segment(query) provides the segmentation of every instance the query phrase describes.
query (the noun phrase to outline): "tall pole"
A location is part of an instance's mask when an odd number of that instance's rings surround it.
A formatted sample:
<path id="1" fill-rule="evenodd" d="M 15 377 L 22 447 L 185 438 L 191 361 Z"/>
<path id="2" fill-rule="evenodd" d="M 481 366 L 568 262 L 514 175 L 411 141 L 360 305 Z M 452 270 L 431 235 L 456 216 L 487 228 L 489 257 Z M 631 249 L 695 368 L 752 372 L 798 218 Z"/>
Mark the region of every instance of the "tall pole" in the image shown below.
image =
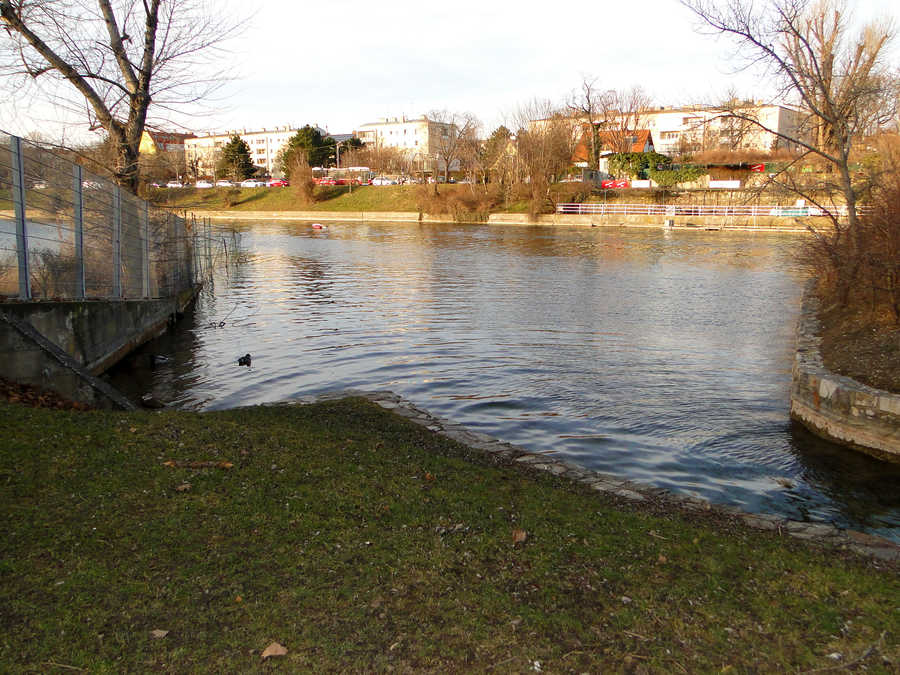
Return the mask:
<path id="1" fill-rule="evenodd" d="M 10 147 L 12 163 L 13 194 L 14 210 L 16 225 L 16 245 L 18 261 L 18 276 L 19 298 L 25 300 L 32 300 L 28 254 L 28 243 L 25 198 L 25 182 L 24 159 L 20 137 L 10 136 Z"/>

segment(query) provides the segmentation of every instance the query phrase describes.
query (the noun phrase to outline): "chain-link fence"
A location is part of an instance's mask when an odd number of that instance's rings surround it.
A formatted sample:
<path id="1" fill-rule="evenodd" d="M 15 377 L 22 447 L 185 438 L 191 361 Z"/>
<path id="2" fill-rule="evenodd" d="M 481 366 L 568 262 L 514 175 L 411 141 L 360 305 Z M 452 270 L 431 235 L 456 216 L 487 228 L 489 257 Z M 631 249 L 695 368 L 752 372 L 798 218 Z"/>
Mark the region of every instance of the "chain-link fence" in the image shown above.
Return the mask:
<path id="1" fill-rule="evenodd" d="M 222 246 L 212 240 L 209 221 L 186 219 L 154 207 L 111 182 L 93 174 L 68 159 L 23 139 L 0 132 L 0 299 L 160 298 L 172 296 L 198 283 L 210 269 Z"/>

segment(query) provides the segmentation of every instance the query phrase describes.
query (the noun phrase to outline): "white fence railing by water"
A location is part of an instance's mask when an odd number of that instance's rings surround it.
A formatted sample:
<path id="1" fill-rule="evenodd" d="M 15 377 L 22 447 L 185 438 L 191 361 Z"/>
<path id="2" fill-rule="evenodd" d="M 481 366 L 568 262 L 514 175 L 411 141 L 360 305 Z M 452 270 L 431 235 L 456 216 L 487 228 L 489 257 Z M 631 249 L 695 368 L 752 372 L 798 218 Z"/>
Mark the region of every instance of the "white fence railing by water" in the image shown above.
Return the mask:
<path id="1" fill-rule="evenodd" d="M 14 136 L 0 133 L 0 298 L 24 300 L 103 298 L 167 298 L 196 285 L 210 270 L 222 247 L 221 240 L 213 240 L 209 221 L 182 218 L 153 206 L 102 177 L 96 176 L 62 156 Z"/>
<path id="2" fill-rule="evenodd" d="M 560 203 L 556 205 L 556 212 L 564 214 L 640 216 L 639 215 L 670 217 L 682 216 L 745 217 L 812 217 L 827 216 L 828 212 L 815 206 L 741 205 L 676 205 L 654 204 L 631 204 L 613 202 L 609 203 Z M 834 212 L 840 217 L 846 216 L 846 207 L 840 207 Z"/>

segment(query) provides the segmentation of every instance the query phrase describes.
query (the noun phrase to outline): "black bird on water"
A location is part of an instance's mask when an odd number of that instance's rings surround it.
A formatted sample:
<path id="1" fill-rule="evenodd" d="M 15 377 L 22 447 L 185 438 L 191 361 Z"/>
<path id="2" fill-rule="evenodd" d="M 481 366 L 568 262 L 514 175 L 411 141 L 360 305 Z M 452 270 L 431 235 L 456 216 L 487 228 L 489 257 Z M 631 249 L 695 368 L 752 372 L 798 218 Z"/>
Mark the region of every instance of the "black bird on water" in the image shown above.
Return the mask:
<path id="1" fill-rule="evenodd" d="M 251 355 L 248 353 L 238 359 L 238 366 L 251 366 Z"/>

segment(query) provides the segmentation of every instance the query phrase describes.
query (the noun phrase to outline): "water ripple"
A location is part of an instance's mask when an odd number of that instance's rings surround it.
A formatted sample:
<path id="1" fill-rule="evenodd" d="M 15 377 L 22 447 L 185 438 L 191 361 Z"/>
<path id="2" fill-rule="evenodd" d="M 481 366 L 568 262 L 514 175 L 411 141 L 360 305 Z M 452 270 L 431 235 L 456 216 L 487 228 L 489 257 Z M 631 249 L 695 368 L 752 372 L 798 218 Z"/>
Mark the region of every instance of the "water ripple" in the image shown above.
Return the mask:
<path id="1" fill-rule="evenodd" d="M 528 448 L 552 453 L 598 470 L 757 511 L 824 520 L 900 539 L 900 469 L 815 439 L 788 419 L 793 338 L 802 280 L 792 260 L 796 238 L 775 235 L 564 228 L 513 228 L 446 225 L 332 225 L 324 237 L 313 233 L 306 224 L 274 223 L 243 227 L 241 264 L 220 271 L 180 330 L 146 346 L 146 350 L 173 356 L 167 367 L 148 373 L 124 366 L 115 383 L 190 408 L 227 408 L 338 388 L 392 389 L 439 415 Z M 253 354 L 252 368 L 237 367 L 237 356 Z"/>

